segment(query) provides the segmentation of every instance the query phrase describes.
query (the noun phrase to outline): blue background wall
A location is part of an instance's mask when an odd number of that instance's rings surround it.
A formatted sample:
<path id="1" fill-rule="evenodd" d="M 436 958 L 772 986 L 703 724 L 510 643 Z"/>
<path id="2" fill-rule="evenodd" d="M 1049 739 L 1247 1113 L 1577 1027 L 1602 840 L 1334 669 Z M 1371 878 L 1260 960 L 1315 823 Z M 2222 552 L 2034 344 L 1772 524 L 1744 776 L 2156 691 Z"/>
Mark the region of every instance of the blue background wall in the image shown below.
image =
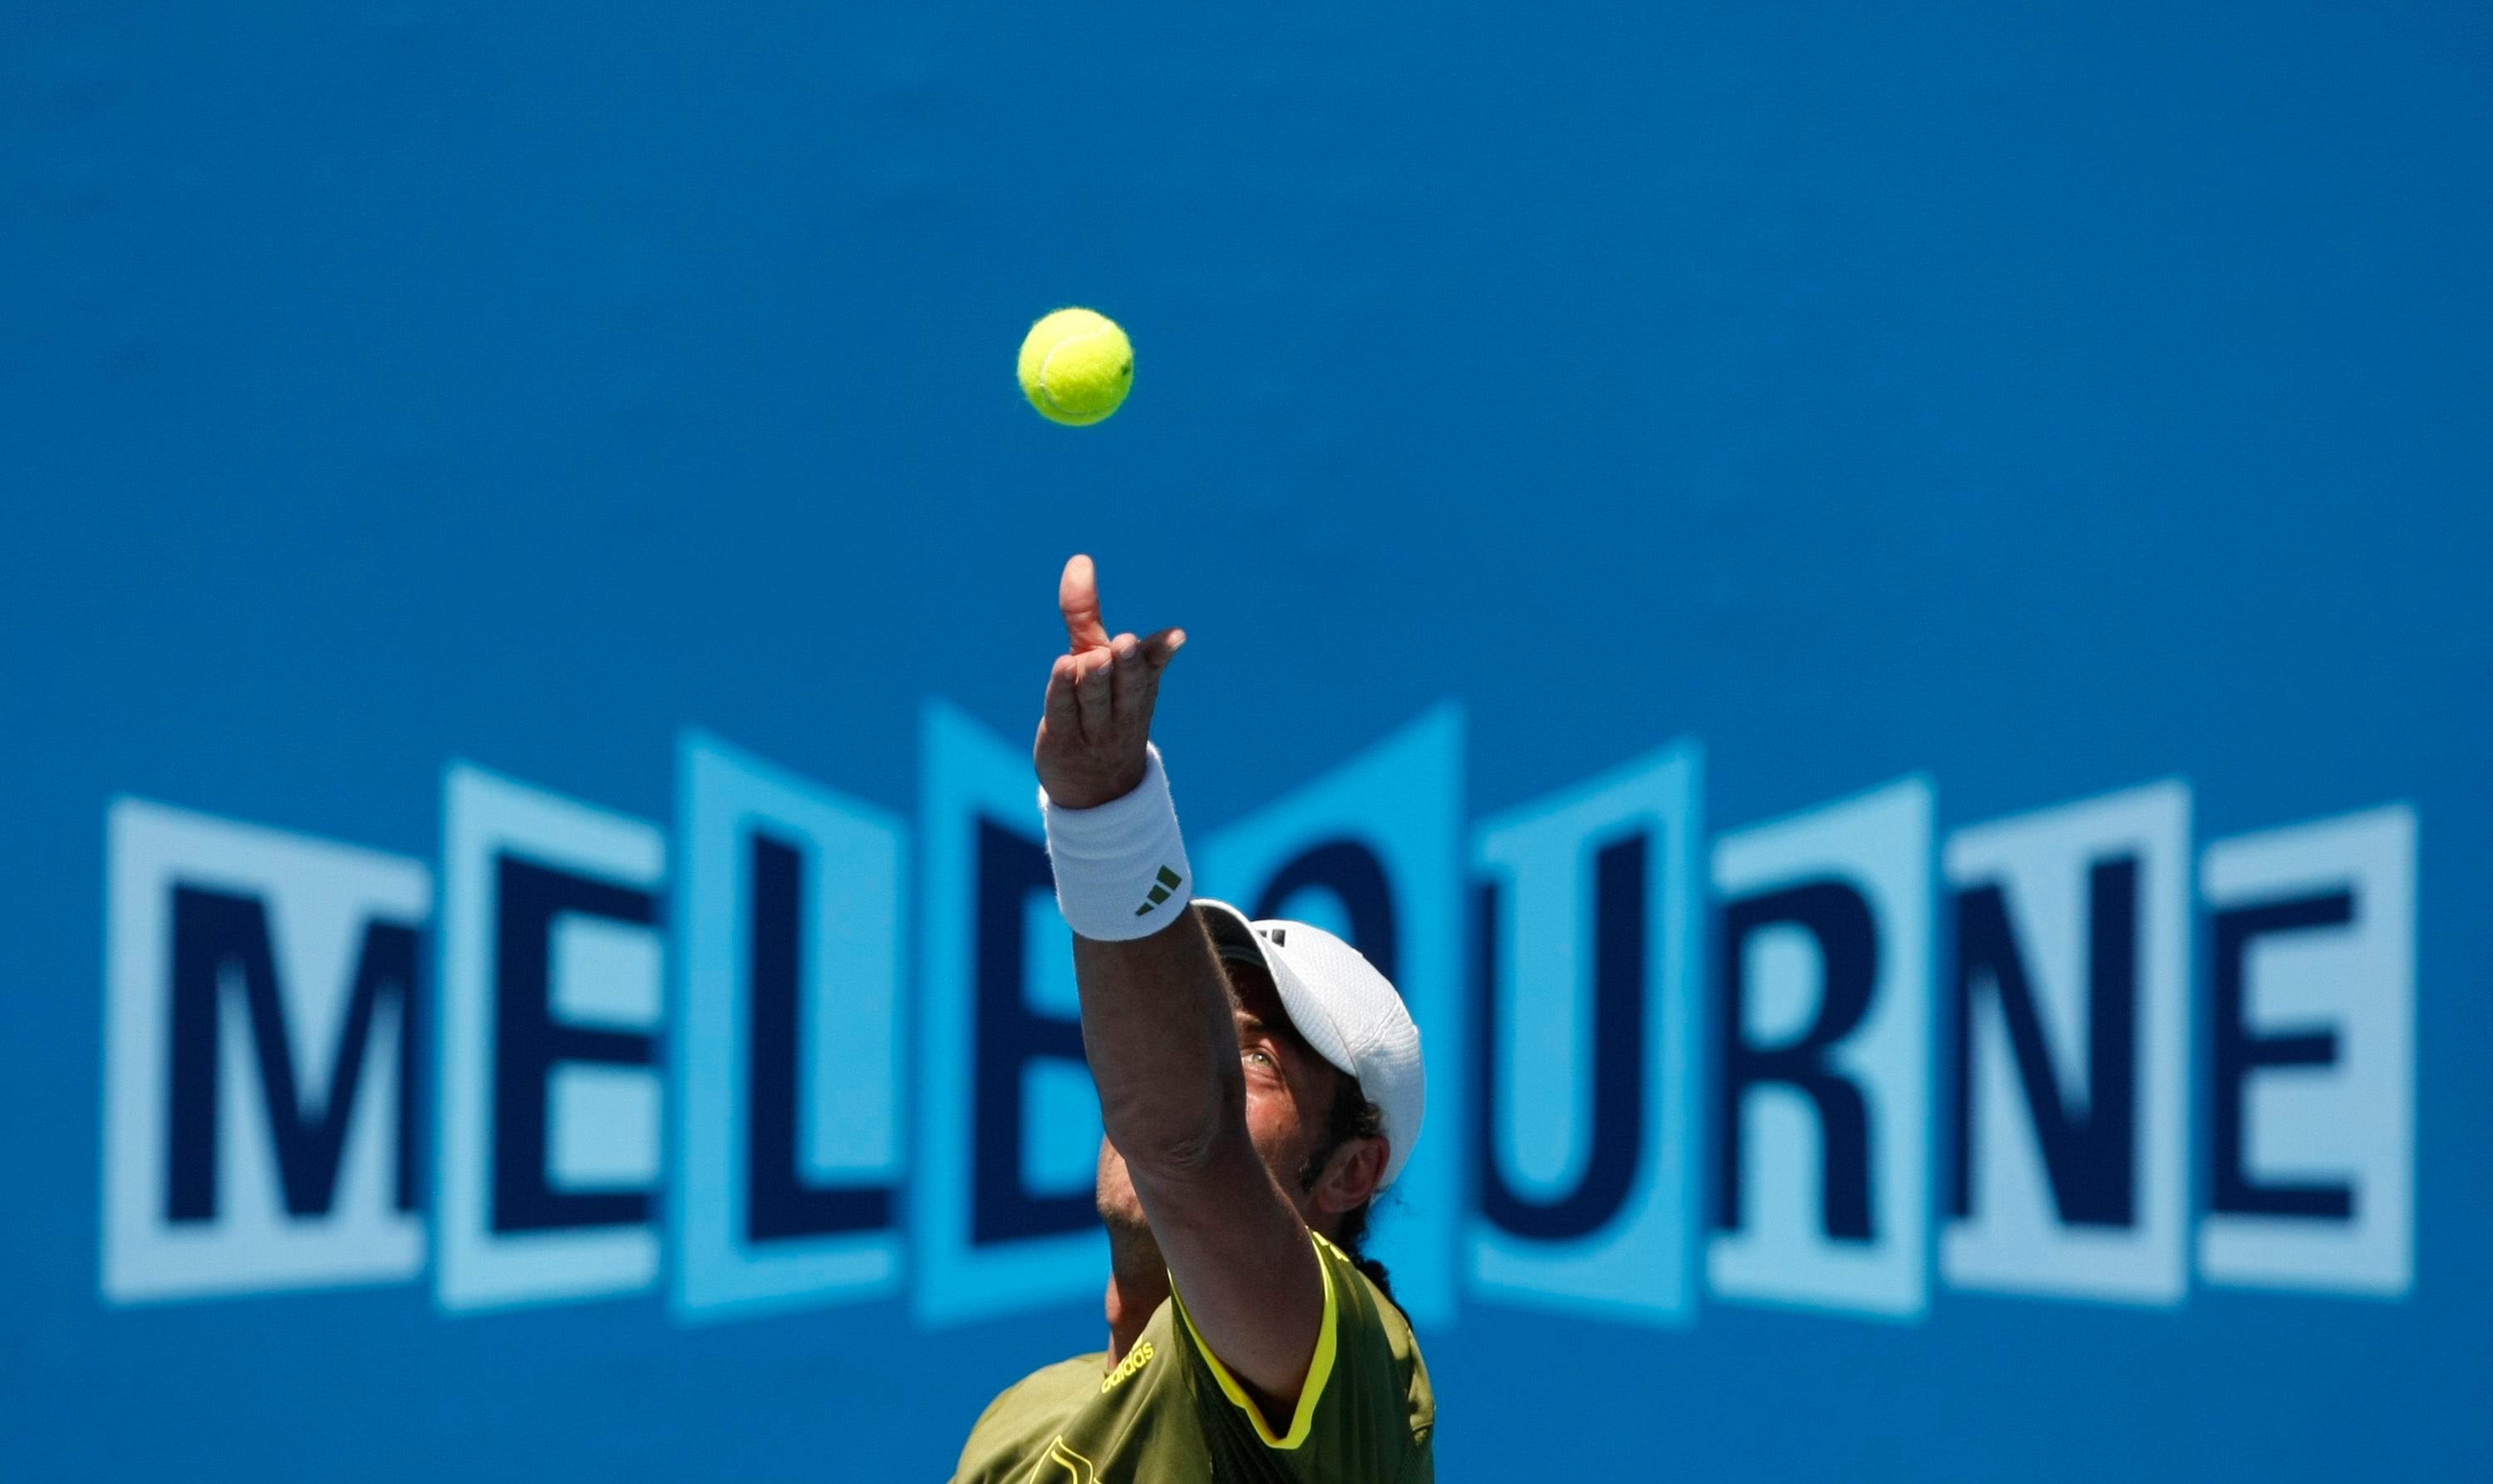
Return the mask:
<path id="1" fill-rule="evenodd" d="M 916 796 L 917 707 L 942 695 L 1014 738 L 1036 718 L 1063 554 L 1100 555 L 1114 622 L 1192 630 L 1164 726 L 1194 820 L 1236 818 L 1449 696 L 1468 706 L 1474 813 L 1533 798 L 1684 732 L 1708 744 L 1708 819 L 1729 827 L 1928 769 L 1945 828 L 2172 773 L 2193 781 L 2200 839 L 2403 798 L 2421 817 L 2416 1288 L 2404 1304 L 2208 1291 L 2165 1314 L 1937 1292 L 1926 1323 L 1903 1328 L 1714 1305 L 1683 1335 L 1472 1306 L 1433 1343 L 1447 1478 L 1654 1469 L 1759 1477 L 2448 1476 L 2488 1442 L 2484 1046 L 2493 605 L 2486 596 L 2493 24 L 2467 6 L 1810 6 L 1264 8 L 326 5 L 230 10 L 30 4 L 0 32 L 0 1444 L 29 1477 L 939 1477 L 985 1396 L 1036 1361 L 1097 1343 L 1094 1309 L 921 1334 L 900 1305 L 683 1330 L 651 1299 L 445 1321 L 425 1286 L 109 1312 L 96 1283 L 103 807 L 123 792 L 429 858 L 448 755 L 666 819 L 676 728 L 693 722 L 904 815 Z M 1028 318 L 1059 303 L 1096 303 L 1134 332 L 1139 389 L 1109 427 L 1067 433 L 1021 406 L 1006 369 Z"/>

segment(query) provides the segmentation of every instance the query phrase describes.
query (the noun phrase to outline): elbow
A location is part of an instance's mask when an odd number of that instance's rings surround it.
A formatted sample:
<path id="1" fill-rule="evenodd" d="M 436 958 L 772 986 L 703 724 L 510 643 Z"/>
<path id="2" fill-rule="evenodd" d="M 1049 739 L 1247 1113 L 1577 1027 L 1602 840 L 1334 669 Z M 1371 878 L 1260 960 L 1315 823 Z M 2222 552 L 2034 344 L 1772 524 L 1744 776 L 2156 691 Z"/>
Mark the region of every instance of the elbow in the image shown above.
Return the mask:
<path id="1" fill-rule="evenodd" d="M 1228 1116 L 1229 1110 L 1216 1105 L 1183 1117 L 1156 1116 L 1118 1116 L 1103 1108 L 1105 1130 L 1133 1175 L 1146 1183 L 1184 1182 L 1223 1165 L 1248 1143 L 1243 1117 Z"/>
<path id="2" fill-rule="evenodd" d="M 1126 1154 L 1128 1170 L 1137 1186 L 1147 1191 L 1197 1186 L 1227 1177 L 1224 1172 L 1242 1161 L 1254 1162 L 1255 1154 L 1243 1129 L 1221 1129 L 1189 1139 L 1161 1141 Z"/>
<path id="3" fill-rule="evenodd" d="M 1128 1167 L 1138 1179 L 1184 1182 L 1218 1165 L 1228 1142 L 1224 1131 L 1215 1128 L 1185 1136 L 1164 1137 L 1128 1147 L 1121 1143 L 1120 1148 L 1126 1155 Z"/>

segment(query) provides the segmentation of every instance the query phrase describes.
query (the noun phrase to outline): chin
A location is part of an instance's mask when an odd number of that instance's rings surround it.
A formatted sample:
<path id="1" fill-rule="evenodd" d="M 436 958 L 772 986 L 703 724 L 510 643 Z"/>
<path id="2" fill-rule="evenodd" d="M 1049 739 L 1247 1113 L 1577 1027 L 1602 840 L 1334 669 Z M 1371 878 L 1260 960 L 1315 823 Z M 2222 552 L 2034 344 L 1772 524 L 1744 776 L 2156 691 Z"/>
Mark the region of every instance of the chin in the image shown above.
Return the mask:
<path id="1" fill-rule="evenodd" d="M 1148 1220 L 1136 1202 L 1113 1202 L 1103 1200 L 1098 1203 L 1098 1215 L 1112 1236 L 1149 1235 Z"/>
<path id="2" fill-rule="evenodd" d="M 1125 1162 L 1113 1146 L 1103 1141 L 1096 1183 L 1096 1209 L 1104 1225 L 1115 1234 L 1148 1232 L 1148 1222 Z"/>

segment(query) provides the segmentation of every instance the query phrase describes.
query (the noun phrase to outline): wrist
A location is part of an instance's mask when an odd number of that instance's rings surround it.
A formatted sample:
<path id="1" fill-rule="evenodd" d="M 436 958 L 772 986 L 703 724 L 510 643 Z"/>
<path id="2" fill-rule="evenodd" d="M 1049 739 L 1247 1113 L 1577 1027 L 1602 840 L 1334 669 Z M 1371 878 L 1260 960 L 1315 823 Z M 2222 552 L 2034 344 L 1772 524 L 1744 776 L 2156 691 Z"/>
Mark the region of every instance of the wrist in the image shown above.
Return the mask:
<path id="1" fill-rule="evenodd" d="M 1184 909 L 1191 896 L 1191 875 L 1165 773 L 1156 748 L 1146 754 L 1141 777 L 1125 790 L 1087 807 L 1066 803 L 1042 787 L 1040 802 L 1060 907 L 1068 925 L 1080 935 L 1101 941 L 1130 940 L 1156 934 Z"/>
<path id="2" fill-rule="evenodd" d="M 1042 774 L 1041 787 L 1044 799 L 1059 810 L 1085 811 L 1107 806 L 1131 794 L 1146 783 L 1156 754 L 1148 750 L 1144 756 L 1112 772 L 1066 769 L 1052 778 Z"/>

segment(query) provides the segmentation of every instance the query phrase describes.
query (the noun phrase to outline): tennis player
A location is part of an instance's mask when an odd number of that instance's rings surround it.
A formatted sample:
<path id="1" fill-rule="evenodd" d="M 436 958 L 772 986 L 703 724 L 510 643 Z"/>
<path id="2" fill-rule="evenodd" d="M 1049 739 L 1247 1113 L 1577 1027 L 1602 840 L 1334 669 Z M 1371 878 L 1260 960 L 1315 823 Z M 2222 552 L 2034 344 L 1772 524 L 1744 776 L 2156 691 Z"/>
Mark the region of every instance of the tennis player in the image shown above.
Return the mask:
<path id="1" fill-rule="evenodd" d="M 1358 1255 L 1372 1200 L 1401 1171 L 1421 1127 L 1426 1093 L 1417 1029 L 1393 988 L 1349 943 L 1306 923 L 1248 920 L 1234 908 L 1191 896 L 1192 879 L 1161 761 L 1148 739 L 1160 680 L 1185 635 L 1109 636 L 1101 621 L 1093 562 L 1078 555 L 1065 569 L 1059 594 L 1071 650 L 1054 663 L 1035 753 L 1060 905 L 1072 929 L 1084 1040 L 1106 1125 L 1096 1189 L 1112 1256 L 1106 1301 L 1109 1348 L 1040 1369 L 998 1397 L 976 1424 L 958 1463 L 956 1484 L 1107 1484 L 1125 1481 L 1431 1481 L 1434 1403 L 1422 1355 L 1379 1266 Z"/>

